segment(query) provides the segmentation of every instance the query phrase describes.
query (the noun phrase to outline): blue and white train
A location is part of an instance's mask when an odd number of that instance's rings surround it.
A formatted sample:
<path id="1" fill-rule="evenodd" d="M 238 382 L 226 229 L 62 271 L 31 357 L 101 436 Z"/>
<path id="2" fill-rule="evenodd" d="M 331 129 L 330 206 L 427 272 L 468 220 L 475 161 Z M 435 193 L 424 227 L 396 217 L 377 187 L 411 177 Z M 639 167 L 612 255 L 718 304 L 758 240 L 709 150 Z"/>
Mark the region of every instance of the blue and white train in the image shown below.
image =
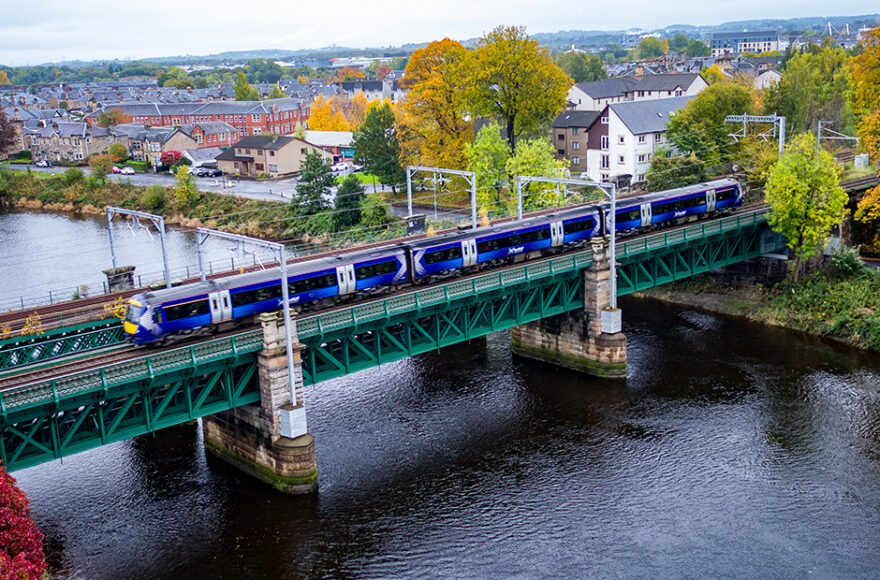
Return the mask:
<path id="1" fill-rule="evenodd" d="M 562 210 L 517 221 L 459 231 L 289 264 L 287 269 L 290 304 L 296 311 L 302 312 L 411 285 L 429 282 L 499 265 L 519 262 L 583 246 L 592 238 L 606 233 L 611 225 L 610 205 L 605 203 Z M 128 340 L 137 344 L 156 343 L 195 333 L 202 334 L 255 322 L 257 314 L 281 308 L 280 268 L 264 270 L 139 294 L 128 300 L 124 326 Z M 616 209 L 616 231 L 623 234 L 697 219 L 702 216 L 735 209 L 743 204 L 741 185 L 734 179 L 721 179 L 690 186 L 620 199 Z"/>

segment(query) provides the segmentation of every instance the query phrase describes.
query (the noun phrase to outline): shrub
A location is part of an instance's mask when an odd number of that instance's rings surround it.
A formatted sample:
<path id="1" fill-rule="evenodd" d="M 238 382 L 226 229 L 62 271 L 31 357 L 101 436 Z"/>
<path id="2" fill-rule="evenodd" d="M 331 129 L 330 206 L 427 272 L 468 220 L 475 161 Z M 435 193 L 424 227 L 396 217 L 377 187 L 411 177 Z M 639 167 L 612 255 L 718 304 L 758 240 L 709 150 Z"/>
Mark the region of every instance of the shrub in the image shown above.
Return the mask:
<path id="1" fill-rule="evenodd" d="M 845 277 L 851 277 L 865 272 L 865 266 L 861 259 L 858 249 L 845 246 L 841 246 L 834 251 L 830 257 L 831 262 L 838 273 Z"/>
<path id="2" fill-rule="evenodd" d="M 66 170 L 63 177 L 62 182 L 65 187 L 69 187 L 77 183 L 84 181 L 84 172 L 80 169 L 75 167 L 71 167 Z"/>
<path id="3" fill-rule="evenodd" d="M 43 535 L 37 527 L 30 516 L 28 499 L 23 491 L 17 486 L 14 478 L 7 473 L 5 467 L 0 466 L 0 578 L 41 579 L 47 568 L 44 558 L 42 543 Z"/>
<path id="4" fill-rule="evenodd" d="M 137 171 L 142 172 L 146 172 L 148 168 L 147 162 L 143 161 L 134 161 L 130 160 L 125 163 L 125 165 L 131 167 Z"/>
<path id="5" fill-rule="evenodd" d="M 165 188 L 160 185 L 156 184 L 148 187 L 143 193 L 141 201 L 145 209 L 155 211 L 160 211 L 166 208 L 167 202 Z"/>

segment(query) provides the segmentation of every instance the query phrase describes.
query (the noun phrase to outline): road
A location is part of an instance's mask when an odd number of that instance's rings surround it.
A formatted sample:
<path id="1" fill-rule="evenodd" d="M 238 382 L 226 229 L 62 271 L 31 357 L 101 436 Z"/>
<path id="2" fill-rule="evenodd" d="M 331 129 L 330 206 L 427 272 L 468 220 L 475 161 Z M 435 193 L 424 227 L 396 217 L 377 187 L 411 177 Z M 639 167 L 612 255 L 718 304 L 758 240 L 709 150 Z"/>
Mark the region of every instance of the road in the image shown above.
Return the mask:
<path id="1" fill-rule="evenodd" d="M 217 178 L 196 178 L 199 190 L 266 201 L 289 201 L 296 188 L 296 178 L 285 178 L 268 181 L 244 180 L 224 176 Z M 132 185 L 145 186 L 156 184 L 170 186 L 174 184 L 174 176 L 166 173 L 136 173 L 132 175 L 124 175 L 114 174 L 108 175 L 108 179 L 115 181 L 129 181 Z M 425 213 L 429 218 L 455 220 L 469 216 L 469 212 L 458 212 L 420 208 L 413 210 L 417 213 Z M 31 172 L 62 174 L 69 168 L 55 166 L 42 168 L 24 164 L 10 164 L 11 169 L 25 171 L 30 167 Z M 406 206 L 392 205 L 389 210 L 391 215 L 402 217 L 407 215 Z M 381 185 L 368 185 L 364 187 L 368 193 L 385 191 L 391 189 Z M 90 168 L 80 167 L 86 175 L 90 175 Z M 331 193 L 335 195 L 335 190 Z"/>

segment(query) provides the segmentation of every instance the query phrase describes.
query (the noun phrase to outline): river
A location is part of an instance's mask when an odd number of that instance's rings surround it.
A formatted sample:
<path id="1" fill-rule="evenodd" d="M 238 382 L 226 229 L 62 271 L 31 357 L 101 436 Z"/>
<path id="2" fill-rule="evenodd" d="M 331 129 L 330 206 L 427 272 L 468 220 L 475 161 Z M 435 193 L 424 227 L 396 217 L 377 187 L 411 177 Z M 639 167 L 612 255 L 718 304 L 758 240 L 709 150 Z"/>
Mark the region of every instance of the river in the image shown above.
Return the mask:
<path id="1" fill-rule="evenodd" d="M 582 578 L 774 577 L 875 578 L 880 563 L 880 357 L 784 330 L 752 325 L 736 319 L 652 302 L 622 299 L 629 360 L 627 381 L 603 381 L 511 356 L 507 332 L 305 388 L 309 426 L 315 436 L 321 491 L 310 497 L 287 497 L 205 455 L 198 422 L 107 446 L 13 473 L 30 499 L 33 517 L 46 536 L 45 547 L 53 578 Z M 35 226 L 60 231 L 59 219 L 85 243 L 94 224 L 45 214 L 29 216 Z M 84 257 L 77 244 L 61 244 L 56 265 L 71 265 Z M 0 297 L 27 271 L 6 265 L 0 280 Z M 32 254 L 31 241 L 3 240 L 3 255 Z M 0 215 L 0 232 L 19 216 Z"/>

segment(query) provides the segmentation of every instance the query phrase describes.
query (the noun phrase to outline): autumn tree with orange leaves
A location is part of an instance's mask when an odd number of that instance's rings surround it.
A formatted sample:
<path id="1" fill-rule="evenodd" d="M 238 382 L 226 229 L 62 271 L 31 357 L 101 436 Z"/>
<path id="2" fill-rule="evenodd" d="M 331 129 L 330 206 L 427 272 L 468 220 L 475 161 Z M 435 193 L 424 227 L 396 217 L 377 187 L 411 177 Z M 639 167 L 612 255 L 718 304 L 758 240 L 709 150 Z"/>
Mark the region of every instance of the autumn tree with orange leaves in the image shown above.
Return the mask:
<path id="1" fill-rule="evenodd" d="M 359 92 L 352 97 L 341 95 L 335 95 L 326 99 L 319 95 L 312 105 L 308 123 L 310 129 L 320 131 L 354 131 L 362 124 L 368 108 L 368 102 L 363 92 Z"/>
<path id="2" fill-rule="evenodd" d="M 876 163 L 880 158 L 880 27 L 874 27 L 863 41 L 863 51 L 851 61 L 853 86 L 852 96 L 854 112 L 858 118 L 857 130 L 862 150 L 868 153 L 871 160 Z M 880 222 L 880 186 L 875 186 L 858 202 L 855 218 L 865 223 Z"/>
<path id="3" fill-rule="evenodd" d="M 473 141 L 473 124 L 468 115 L 464 94 L 466 80 L 468 52 L 466 48 L 458 42 L 446 38 L 414 51 L 407 64 L 401 85 L 409 89 L 406 102 L 399 107 L 397 113 L 397 134 L 400 145 L 403 164 L 436 166 L 459 169 L 466 167 L 465 145 Z"/>

